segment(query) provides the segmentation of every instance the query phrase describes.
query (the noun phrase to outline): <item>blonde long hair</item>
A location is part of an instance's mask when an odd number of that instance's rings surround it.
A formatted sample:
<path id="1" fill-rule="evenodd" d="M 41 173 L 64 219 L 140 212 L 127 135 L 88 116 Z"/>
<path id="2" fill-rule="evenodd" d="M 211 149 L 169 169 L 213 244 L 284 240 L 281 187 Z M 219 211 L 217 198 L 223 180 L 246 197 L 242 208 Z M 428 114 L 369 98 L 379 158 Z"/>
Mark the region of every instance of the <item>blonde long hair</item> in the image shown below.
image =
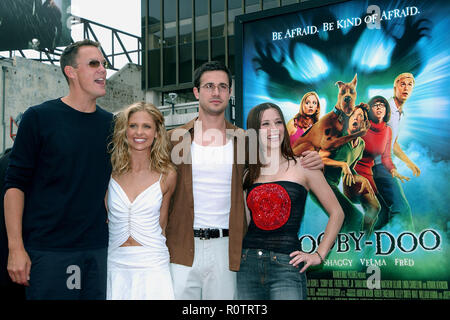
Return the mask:
<path id="1" fill-rule="evenodd" d="M 150 158 L 150 169 L 163 174 L 171 170 L 175 170 L 175 166 L 171 163 L 170 154 L 169 139 L 164 124 L 164 118 L 162 114 L 152 103 L 141 102 L 137 102 L 127 107 L 122 111 L 116 115 L 112 140 L 109 145 L 109 152 L 111 153 L 112 173 L 115 175 L 121 175 L 131 171 L 131 163 L 129 147 L 126 135 L 126 131 L 128 126 L 128 122 L 132 114 L 141 111 L 147 112 L 153 119 L 156 125 L 156 136 L 151 147 Z"/>
<path id="2" fill-rule="evenodd" d="M 312 121 L 312 124 L 318 122 L 320 114 L 320 102 L 319 97 L 316 92 L 312 91 L 308 92 L 302 97 L 299 108 L 299 112 L 295 115 L 293 119 L 298 121 L 297 122 L 302 128 L 306 128 L 310 125 L 309 121 Z M 317 102 L 317 109 L 313 116 L 311 118 L 306 116 L 303 109 L 304 108 L 304 104 L 309 96 L 313 96 L 316 98 Z"/>

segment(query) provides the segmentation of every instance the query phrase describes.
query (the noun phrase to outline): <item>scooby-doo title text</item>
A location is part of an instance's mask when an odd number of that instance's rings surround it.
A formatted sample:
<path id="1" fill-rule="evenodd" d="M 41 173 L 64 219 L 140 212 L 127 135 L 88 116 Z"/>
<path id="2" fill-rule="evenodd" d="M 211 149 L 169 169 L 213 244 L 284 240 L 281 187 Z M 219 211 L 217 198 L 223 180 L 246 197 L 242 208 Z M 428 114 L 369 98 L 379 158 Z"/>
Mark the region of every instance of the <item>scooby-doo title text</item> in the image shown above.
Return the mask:
<path id="1" fill-rule="evenodd" d="M 351 27 L 357 27 L 365 23 L 369 29 L 381 29 L 380 21 L 386 21 L 395 19 L 399 19 L 420 14 L 419 8 L 412 6 L 401 9 L 385 10 L 381 10 L 377 5 L 372 5 L 367 8 L 367 15 L 362 18 L 360 17 L 355 17 L 340 19 L 329 22 L 323 22 L 321 26 L 312 25 L 290 28 L 284 31 L 272 32 L 272 41 L 274 41 L 317 34 L 319 32 L 330 32 L 335 30 L 344 29 Z"/>

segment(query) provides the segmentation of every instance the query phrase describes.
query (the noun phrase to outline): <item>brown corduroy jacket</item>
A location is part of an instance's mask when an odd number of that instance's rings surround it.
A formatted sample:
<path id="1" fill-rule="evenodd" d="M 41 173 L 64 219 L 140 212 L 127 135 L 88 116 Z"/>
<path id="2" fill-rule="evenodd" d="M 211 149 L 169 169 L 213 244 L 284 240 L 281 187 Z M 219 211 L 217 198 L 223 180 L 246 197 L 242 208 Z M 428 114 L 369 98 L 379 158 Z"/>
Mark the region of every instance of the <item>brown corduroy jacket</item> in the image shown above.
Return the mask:
<path id="1" fill-rule="evenodd" d="M 169 131 L 169 137 L 172 143 L 172 152 L 171 156 L 177 168 L 177 185 L 170 204 L 168 222 L 166 229 L 167 244 L 170 254 L 170 262 L 188 266 L 192 266 L 194 258 L 194 235 L 193 231 L 194 213 L 193 187 L 192 184 L 192 160 L 190 150 L 194 135 L 194 125 L 196 118 L 184 125 Z M 231 194 L 231 206 L 229 218 L 229 269 L 233 271 L 238 271 L 240 266 L 240 261 L 242 246 L 242 242 L 247 226 L 245 218 L 244 208 L 243 185 L 242 181 L 244 166 L 244 162 L 238 159 L 238 148 L 242 145 L 242 141 L 238 143 L 238 136 L 244 133 L 243 129 L 237 127 L 226 121 L 227 137 L 234 139 L 234 161 L 232 169 Z M 234 136 L 230 136 L 229 132 L 234 132 Z"/>

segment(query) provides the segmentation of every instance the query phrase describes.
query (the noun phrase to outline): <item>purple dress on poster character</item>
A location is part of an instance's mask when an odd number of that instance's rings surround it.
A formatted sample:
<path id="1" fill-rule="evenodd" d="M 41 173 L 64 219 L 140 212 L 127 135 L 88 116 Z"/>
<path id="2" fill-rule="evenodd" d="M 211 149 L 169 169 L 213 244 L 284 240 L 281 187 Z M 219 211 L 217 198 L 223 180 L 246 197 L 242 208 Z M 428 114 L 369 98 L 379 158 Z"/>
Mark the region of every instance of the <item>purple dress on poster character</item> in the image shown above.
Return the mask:
<path id="1" fill-rule="evenodd" d="M 314 124 L 319 120 L 320 110 L 320 101 L 318 96 L 316 92 L 311 91 L 306 93 L 302 98 L 300 104 L 299 112 L 288 122 L 287 126 L 290 137 L 290 143 L 292 147 L 296 141 Z"/>
<path id="2" fill-rule="evenodd" d="M 290 136 L 290 145 L 293 146 L 296 141 L 307 131 L 312 127 L 313 123 L 312 123 L 307 127 L 301 127 L 298 123 L 298 119 L 294 119 L 294 125 L 296 129 L 296 131 L 292 134 Z"/>
<path id="3" fill-rule="evenodd" d="M 294 134 L 290 135 L 290 143 L 292 147 L 294 143 L 298 138 L 300 138 L 302 136 L 305 131 L 302 127 L 297 126 L 296 128 L 297 128 Z"/>

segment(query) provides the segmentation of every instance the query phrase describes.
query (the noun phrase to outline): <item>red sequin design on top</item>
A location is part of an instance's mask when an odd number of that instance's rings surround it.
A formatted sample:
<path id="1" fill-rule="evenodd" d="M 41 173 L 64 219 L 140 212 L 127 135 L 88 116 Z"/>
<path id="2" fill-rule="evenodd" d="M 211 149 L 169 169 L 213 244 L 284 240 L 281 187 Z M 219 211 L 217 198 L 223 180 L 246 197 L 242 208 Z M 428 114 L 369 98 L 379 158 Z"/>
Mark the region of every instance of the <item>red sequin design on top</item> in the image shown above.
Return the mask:
<path id="1" fill-rule="evenodd" d="M 284 225 L 289 219 L 291 208 L 291 200 L 287 192 L 284 188 L 277 184 L 269 183 L 271 184 L 263 184 L 254 188 L 249 194 L 247 198 L 247 205 L 252 214 L 252 219 L 257 227 L 264 230 L 274 230 Z"/>

